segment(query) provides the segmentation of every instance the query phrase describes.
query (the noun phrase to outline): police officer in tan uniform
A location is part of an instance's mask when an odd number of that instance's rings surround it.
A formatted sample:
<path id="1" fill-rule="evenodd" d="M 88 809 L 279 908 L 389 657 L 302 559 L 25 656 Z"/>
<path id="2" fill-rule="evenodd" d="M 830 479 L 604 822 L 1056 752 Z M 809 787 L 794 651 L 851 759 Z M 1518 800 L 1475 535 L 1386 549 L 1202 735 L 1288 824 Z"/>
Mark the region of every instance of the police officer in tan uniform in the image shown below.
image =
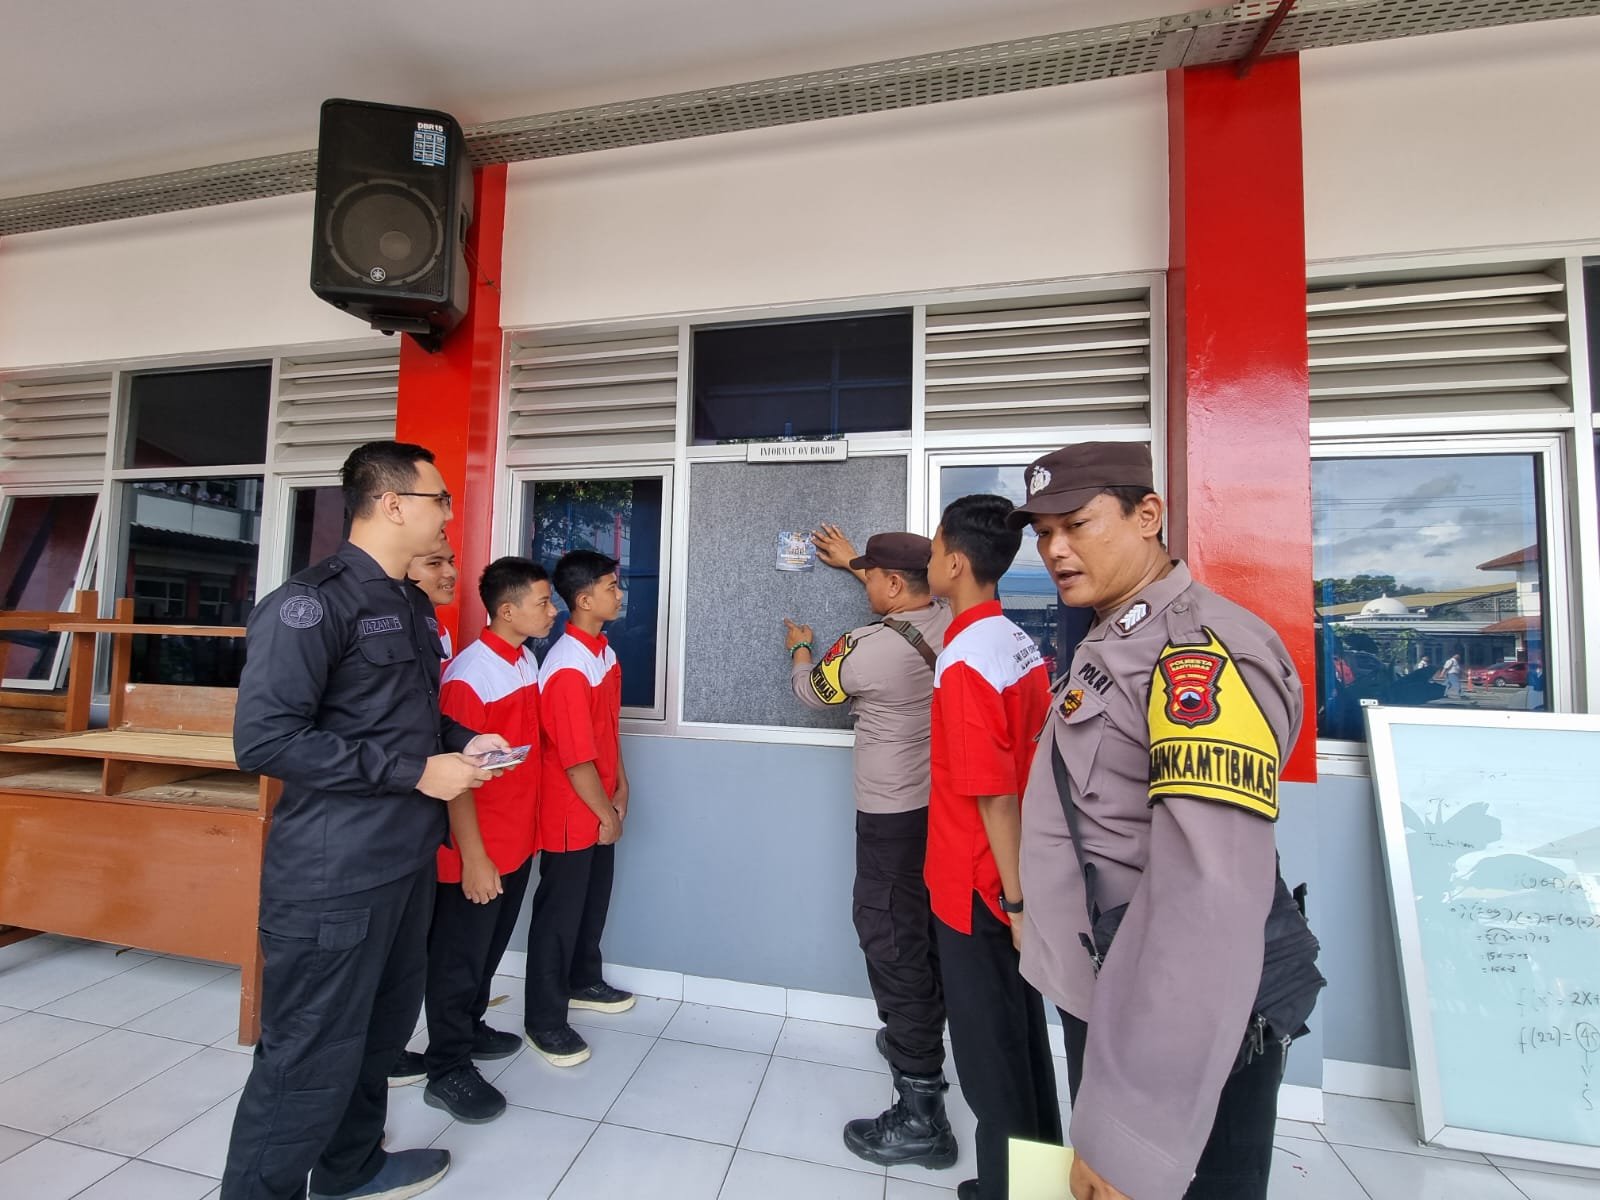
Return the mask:
<path id="1" fill-rule="evenodd" d="M 927 576 L 932 544 L 927 538 L 904 532 L 874 534 L 860 557 L 837 527 L 825 526 L 813 535 L 822 562 L 856 573 L 879 620 L 844 634 L 819 658 L 814 658 L 811 627 L 786 621 L 793 693 L 807 707 L 820 709 L 849 704 L 855 717 L 854 787 L 857 810 L 857 861 L 853 913 L 874 998 L 885 1026 L 878 1047 L 893 1068 L 897 1101 L 879 1117 L 851 1121 L 843 1132 L 847 1146 L 862 1159 L 883 1165 L 914 1164 L 943 1168 L 956 1162 L 957 1145 L 944 1110 L 944 1005 L 924 871 L 930 780 L 930 717 L 934 664 L 951 620 L 950 607 L 929 595 Z"/>
<path id="2" fill-rule="evenodd" d="M 1264 620 L 1197 583 L 1162 545 L 1163 501 L 1154 493 L 1150 453 L 1142 445 L 1088 442 L 1037 459 L 1026 471 L 1027 500 L 1012 514 L 1014 526 L 1030 525 L 1064 604 L 1094 608 L 1097 619 L 1058 682 L 1022 807 L 1023 975 L 1063 1011 L 1073 1105 L 1070 1141 L 1078 1153 L 1069 1184 L 1076 1200 L 1248 1200 L 1265 1197 L 1284 1051 L 1295 1032 L 1256 1027 L 1268 919 L 1281 897 L 1304 928 L 1278 876 L 1274 839 L 1280 763 L 1294 741 L 1302 716 L 1302 689 L 1285 646 Z"/>

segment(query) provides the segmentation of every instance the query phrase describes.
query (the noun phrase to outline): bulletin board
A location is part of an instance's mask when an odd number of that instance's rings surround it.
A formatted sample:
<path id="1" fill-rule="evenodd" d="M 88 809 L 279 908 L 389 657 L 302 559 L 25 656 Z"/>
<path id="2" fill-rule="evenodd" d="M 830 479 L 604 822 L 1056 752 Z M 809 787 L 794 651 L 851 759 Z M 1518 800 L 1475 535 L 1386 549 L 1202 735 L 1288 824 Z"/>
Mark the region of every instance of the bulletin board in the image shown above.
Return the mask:
<path id="1" fill-rule="evenodd" d="M 792 693 L 783 641 L 785 616 L 815 628 L 818 656 L 843 632 L 873 619 L 861 585 L 851 574 L 817 563 L 808 571 L 777 570 L 777 538 L 780 531 L 814 529 L 823 522 L 839 525 L 859 548 L 871 533 L 905 529 L 907 506 L 907 458 L 896 455 L 852 458 L 842 462 L 778 463 L 715 462 L 691 464 L 690 481 L 683 717 L 686 721 L 762 726 L 839 729 L 850 726 L 846 707 L 821 712 L 803 707 Z"/>

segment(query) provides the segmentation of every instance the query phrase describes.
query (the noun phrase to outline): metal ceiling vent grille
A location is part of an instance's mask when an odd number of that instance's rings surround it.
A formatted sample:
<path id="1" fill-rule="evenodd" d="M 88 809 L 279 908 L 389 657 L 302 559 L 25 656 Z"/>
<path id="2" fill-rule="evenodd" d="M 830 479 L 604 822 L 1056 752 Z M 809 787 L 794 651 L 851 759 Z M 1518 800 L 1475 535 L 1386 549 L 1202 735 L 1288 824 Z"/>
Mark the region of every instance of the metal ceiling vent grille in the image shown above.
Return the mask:
<path id="1" fill-rule="evenodd" d="M 675 435 L 680 352 L 678 327 L 673 327 L 600 333 L 578 330 L 518 333 L 509 339 L 509 448 L 512 456 L 538 448 L 542 459 L 565 452 L 672 447 Z"/>
<path id="2" fill-rule="evenodd" d="M 929 306 L 926 319 L 926 420 L 928 431 L 1054 430 L 1081 425 L 1148 424 L 1151 398 L 1151 309 L 1146 289 L 1133 293 L 1031 299 L 1011 306 Z"/>
<path id="3" fill-rule="evenodd" d="M 1299 52 L 1352 44 L 1594 14 L 1597 6 L 1584 0 L 1299 0 L 1268 43 L 1264 54 Z M 1228 7 L 1224 19 L 1205 23 L 1197 30 L 1185 65 L 1235 60 L 1250 50 L 1262 26 L 1278 6 L 1277 0 L 1246 0 Z"/>
<path id="4" fill-rule="evenodd" d="M 1564 283 L 1550 270 L 1533 267 L 1477 276 L 1317 285 L 1307 298 L 1312 420 L 1417 417 L 1446 413 L 1488 417 L 1569 412 L 1573 400 L 1567 363 L 1568 333 Z"/>
<path id="5" fill-rule="evenodd" d="M 393 343 L 339 353 L 283 357 L 279 363 L 274 452 L 274 464 L 277 468 L 319 466 L 337 469 L 352 450 L 367 441 L 393 438 L 395 433 L 399 363 L 398 345 Z"/>
<path id="6" fill-rule="evenodd" d="M 1238 60 L 1249 51 L 1277 7 L 1276 0 L 1249 1 L 1114 25 L 481 124 L 465 131 L 473 160 L 478 165 L 526 160 L 898 109 L 1120 76 Z M 28 196 L 0 199 L 0 236 L 306 191 L 314 186 L 316 151 L 311 150 Z M 1273 54 L 1400 37 L 1600 14 L 1600 0 L 1299 0 L 1265 49 Z"/>
<path id="7" fill-rule="evenodd" d="M 109 372 L 34 380 L 16 379 L 0 384 L 0 483 L 100 481 L 105 475 L 112 396 L 112 378 Z"/>

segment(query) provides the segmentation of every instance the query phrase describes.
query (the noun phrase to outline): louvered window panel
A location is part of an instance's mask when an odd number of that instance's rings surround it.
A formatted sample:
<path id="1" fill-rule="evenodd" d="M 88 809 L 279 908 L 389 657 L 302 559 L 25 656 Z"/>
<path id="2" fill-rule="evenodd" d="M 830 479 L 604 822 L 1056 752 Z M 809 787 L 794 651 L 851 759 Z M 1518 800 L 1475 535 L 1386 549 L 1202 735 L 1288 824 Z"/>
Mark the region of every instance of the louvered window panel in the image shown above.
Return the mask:
<path id="1" fill-rule="evenodd" d="M 671 446 L 675 435 L 680 346 L 677 326 L 603 333 L 573 331 L 520 333 L 511 340 L 509 363 L 509 445 L 511 452 L 551 452 Z"/>
<path id="2" fill-rule="evenodd" d="M 1501 416 L 1568 412 L 1571 406 L 1565 285 L 1552 271 L 1519 270 L 1512 272 L 1440 279 L 1315 284 L 1308 297 L 1308 328 L 1312 416 L 1314 420 L 1455 415 Z"/>
<path id="3" fill-rule="evenodd" d="M 394 438 L 399 368 L 398 344 L 393 343 L 340 353 L 285 356 L 279 366 L 274 458 L 276 468 L 313 466 L 338 467 L 353 449 L 368 441 Z"/>
<path id="4" fill-rule="evenodd" d="M 1005 307 L 993 302 L 978 306 L 929 306 L 926 319 L 926 424 L 928 431 L 1058 430 L 1075 425 L 1144 424 L 1149 421 L 1151 386 L 1151 311 L 1147 291 L 1134 293 L 1030 299 Z"/>
<path id="5" fill-rule="evenodd" d="M 112 375 L 103 373 L 12 380 L 0 385 L 0 483 L 98 481 L 105 475 L 112 397 Z"/>

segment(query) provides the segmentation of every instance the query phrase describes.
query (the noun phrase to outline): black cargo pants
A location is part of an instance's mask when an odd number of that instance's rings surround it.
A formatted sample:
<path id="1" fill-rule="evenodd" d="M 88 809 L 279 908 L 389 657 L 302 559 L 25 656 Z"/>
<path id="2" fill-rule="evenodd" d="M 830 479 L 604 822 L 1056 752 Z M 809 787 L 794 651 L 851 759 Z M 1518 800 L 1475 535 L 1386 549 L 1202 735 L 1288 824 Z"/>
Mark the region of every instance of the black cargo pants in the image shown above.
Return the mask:
<path id="1" fill-rule="evenodd" d="M 942 1073 L 944 1061 L 943 1033 L 946 1015 L 928 893 L 924 879 L 928 813 L 926 808 L 900 813 L 857 813 L 857 860 L 853 912 L 854 922 L 865 957 L 871 991 L 886 1029 L 891 1064 L 904 1074 L 926 1076 Z"/>
<path id="2" fill-rule="evenodd" d="M 389 1069 L 414 1030 L 423 1000 L 427 934 L 433 906 L 435 868 L 431 860 L 425 868 L 390 883 L 356 893 L 320 900 L 262 899 L 258 925 L 264 957 L 261 1036 L 235 1117 L 221 1189 L 226 1200 L 303 1200 L 310 1172 L 312 1191 L 336 1195 L 355 1190 L 376 1175 L 386 1158 L 382 1143 L 387 1107 Z"/>

